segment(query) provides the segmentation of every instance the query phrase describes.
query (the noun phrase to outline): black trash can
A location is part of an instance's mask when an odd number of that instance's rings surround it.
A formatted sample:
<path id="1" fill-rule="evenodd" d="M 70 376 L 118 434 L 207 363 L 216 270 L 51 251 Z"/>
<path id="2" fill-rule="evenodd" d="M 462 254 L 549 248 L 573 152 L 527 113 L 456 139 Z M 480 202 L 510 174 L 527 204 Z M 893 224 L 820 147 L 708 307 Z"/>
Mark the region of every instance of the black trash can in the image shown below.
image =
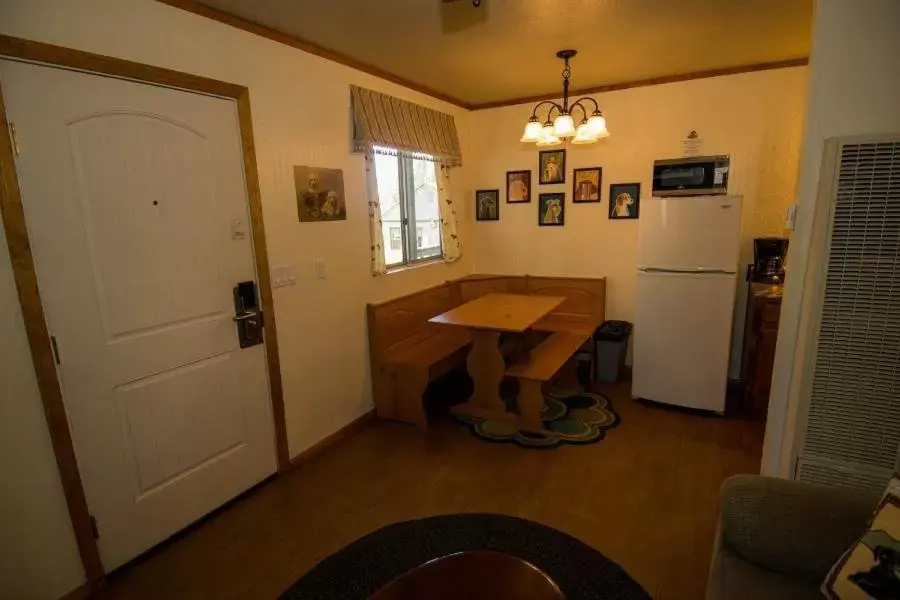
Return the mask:
<path id="1" fill-rule="evenodd" d="M 624 365 L 627 352 L 628 343 L 633 327 L 631 323 L 624 321 L 606 321 L 595 331 L 594 340 L 596 357 L 595 370 L 595 380 L 605 382 L 614 382 L 618 381 L 621 369 Z"/>

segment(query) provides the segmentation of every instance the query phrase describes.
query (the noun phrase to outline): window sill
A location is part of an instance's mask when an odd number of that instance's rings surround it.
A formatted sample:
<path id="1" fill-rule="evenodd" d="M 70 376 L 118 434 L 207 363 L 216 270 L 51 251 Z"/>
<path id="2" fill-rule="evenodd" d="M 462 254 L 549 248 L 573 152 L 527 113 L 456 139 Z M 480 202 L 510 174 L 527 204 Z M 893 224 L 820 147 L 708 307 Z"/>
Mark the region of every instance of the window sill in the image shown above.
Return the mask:
<path id="1" fill-rule="evenodd" d="M 391 275 L 435 265 L 440 264 L 446 264 L 446 260 L 442 257 L 420 261 L 411 264 L 394 267 L 389 267 L 384 275 Z"/>

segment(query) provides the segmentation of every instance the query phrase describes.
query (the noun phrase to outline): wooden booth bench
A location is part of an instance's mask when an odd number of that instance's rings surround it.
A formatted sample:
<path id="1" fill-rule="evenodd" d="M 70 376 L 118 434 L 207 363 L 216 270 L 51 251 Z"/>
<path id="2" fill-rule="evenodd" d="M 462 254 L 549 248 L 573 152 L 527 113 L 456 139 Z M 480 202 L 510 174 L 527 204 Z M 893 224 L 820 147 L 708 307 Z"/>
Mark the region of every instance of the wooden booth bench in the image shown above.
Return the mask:
<path id="1" fill-rule="evenodd" d="M 605 278 L 583 278 L 483 275 L 471 275 L 405 296 L 367 306 L 369 345 L 374 400 L 378 417 L 427 427 L 427 419 L 422 396 L 429 382 L 464 364 L 470 347 L 470 337 L 465 330 L 429 322 L 430 318 L 489 293 L 540 294 L 567 298 L 553 312 L 532 327 L 533 331 L 551 335 L 530 352 L 528 363 L 511 365 L 506 374 L 520 378 L 528 407 L 533 407 L 535 395 L 531 381 L 542 382 L 550 379 L 576 350 L 588 341 L 596 327 L 603 322 L 605 310 Z M 537 397 L 540 402 L 540 383 L 536 383 Z M 533 426 L 533 408 L 528 413 Z M 563 350 L 570 352 L 565 359 Z"/>

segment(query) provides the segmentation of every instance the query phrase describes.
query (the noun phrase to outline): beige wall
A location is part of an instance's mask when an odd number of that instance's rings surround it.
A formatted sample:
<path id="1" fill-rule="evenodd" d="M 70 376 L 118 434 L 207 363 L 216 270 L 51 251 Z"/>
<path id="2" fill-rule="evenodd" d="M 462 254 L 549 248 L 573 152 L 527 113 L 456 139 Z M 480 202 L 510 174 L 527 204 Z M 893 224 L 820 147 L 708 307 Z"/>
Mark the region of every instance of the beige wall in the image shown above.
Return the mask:
<path id="1" fill-rule="evenodd" d="M 769 409 L 762 468 L 764 473 L 789 477 L 792 473 L 792 449 L 796 436 L 796 419 L 799 406 L 799 386 L 810 320 L 804 306 L 808 258 L 812 235 L 824 141 L 831 137 L 871 133 L 900 133 L 900 8 L 898 0 L 818 0 L 814 22 L 813 45 L 810 66 L 810 89 L 798 187 L 798 208 L 797 225 L 790 251 L 790 270 L 786 285 Z"/>
<path id="2" fill-rule="evenodd" d="M 474 112 L 469 120 L 471 130 L 468 175 L 474 188 L 500 188 L 505 203 L 505 171 L 532 168 L 535 181 L 532 204 L 502 205 L 500 222 L 474 222 L 473 234 L 476 245 L 475 271 L 608 277 L 608 318 L 632 320 L 639 220 L 615 221 L 608 220 L 608 187 L 610 183 L 640 181 L 642 199 L 651 195 L 653 160 L 683 155 L 683 139 L 690 130 L 697 130 L 703 141 L 702 154 L 731 154 L 732 168 L 729 191 L 744 195 L 744 221 L 741 248 L 741 266 L 752 260 L 752 237 L 783 234 L 785 207 L 793 201 L 806 88 L 806 67 L 801 67 L 626 90 L 596 96 L 607 119 L 612 137 L 593 145 L 568 149 L 566 185 L 537 186 L 538 149 L 518 142 L 532 105 L 524 105 Z M 603 170 L 602 204 L 575 204 L 571 203 L 572 168 L 601 166 Z M 565 227 L 537 227 L 537 192 L 566 191 Z M 740 347 L 746 289 L 741 272 L 735 323 L 734 346 Z M 732 376 L 739 375 L 739 352 L 733 352 Z"/>
<path id="3" fill-rule="evenodd" d="M 5 234 L 0 226 L 0 486 L 0 598 L 55 598 L 83 581 L 83 573 L 75 544 L 35 379 L 10 263 L 7 258 Z"/>
<path id="4" fill-rule="evenodd" d="M 230 27 L 148 0 L 0 0 L 0 33 L 138 61 L 248 86 L 250 90 L 264 215 L 271 265 L 295 264 L 298 285 L 274 290 L 290 451 L 296 455 L 371 408 L 364 302 L 389 298 L 469 273 L 471 266 L 471 248 L 464 248 L 464 259 L 453 265 L 427 266 L 376 279 L 370 275 L 369 240 L 362 157 L 349 154 L 349 83 L 366 86 L 460 116 L 464 111 L 387 82 Z M 1 597 L 54 598 L 80 584 L 83 579 L 52 455 L 4 249 L 0 263 L 0 364 L 3 395 L 0 411 L 0 481 L 16 490 L 4 494 L 0 511 Z M 295 163 L 343 168 L 348 205 L 348 221 L 300 225 L 297 220 L 291 168 Z M 313 260 L 326 260 L 327 280 L 314 279 Z M 464 197 L 466 182 L 460 170 L 454 180 L 459 198 Z M 467 241 L 465 208 L 460 235 Z M 459 124 L 465 151 L 465 128 Z"/>

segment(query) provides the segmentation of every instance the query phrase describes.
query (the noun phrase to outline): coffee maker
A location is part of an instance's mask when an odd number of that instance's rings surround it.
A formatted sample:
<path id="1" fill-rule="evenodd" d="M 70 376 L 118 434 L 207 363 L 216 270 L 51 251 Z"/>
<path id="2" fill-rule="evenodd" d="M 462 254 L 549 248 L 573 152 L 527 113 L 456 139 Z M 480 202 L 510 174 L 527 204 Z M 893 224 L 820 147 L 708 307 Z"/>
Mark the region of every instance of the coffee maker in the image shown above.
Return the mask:
<path id="1" fill-rule="evenodd" d="M 748 267 L 748 280 L 755 282 L 778 284 L 783 283 L 785 274 L 785 263 L 789 244 L 789 240 L 784 238 L 767 237 L 754 239 L 754 263 Z"/>

